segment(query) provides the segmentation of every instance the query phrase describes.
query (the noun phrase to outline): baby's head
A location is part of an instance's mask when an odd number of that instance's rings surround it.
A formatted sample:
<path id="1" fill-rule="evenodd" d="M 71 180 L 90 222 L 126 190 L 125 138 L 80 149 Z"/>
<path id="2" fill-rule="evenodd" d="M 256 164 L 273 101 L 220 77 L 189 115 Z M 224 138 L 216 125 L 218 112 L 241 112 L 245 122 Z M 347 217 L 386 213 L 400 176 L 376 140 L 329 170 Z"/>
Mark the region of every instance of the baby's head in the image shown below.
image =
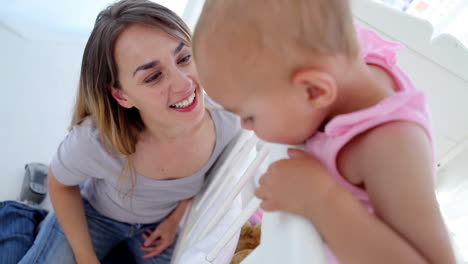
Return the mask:
<path id="1" fill-rule="evenodd" d="M 341 76 L 359 54 L 359 50 L 349 6 L 347 0 L 207 0 L 195 31 L 194 42 L 194 52 L 201 80 L 209 96 L 220 103 L 227 109 L 241 116 L 243 128 L 254 130 L 259 137 L 267 141 L 289 144 L 301 143 L 313 134 L 330 115 L 337 100 L 337 89 Z"/>

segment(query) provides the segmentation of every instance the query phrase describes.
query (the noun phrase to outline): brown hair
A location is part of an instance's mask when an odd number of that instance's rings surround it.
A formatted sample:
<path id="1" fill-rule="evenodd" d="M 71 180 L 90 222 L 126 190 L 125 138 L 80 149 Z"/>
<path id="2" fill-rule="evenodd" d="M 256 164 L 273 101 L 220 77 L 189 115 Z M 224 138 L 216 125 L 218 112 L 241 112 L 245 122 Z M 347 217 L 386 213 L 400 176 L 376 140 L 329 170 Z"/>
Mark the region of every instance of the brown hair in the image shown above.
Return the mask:
<path id="1" fill-rule="evenodd" d="M 133 167 L 130 157 L 135 151 L 139 133 L 145 129 L 145 125 L 142 120 L 138 110 L 134 108 L 128 109 L 120 106 L 110 93 L 110 86 L 122 89 L 118 79 L 118 70 L 114 56 L 114 48 L 116 40 L 121 33 L 131 24 L 142 24 L 156 27 L 176 38 L 188 46 L 191 46 L 191 36 L 189 28 L 177 14 L 161 5 L 147 0 L 122 0 L 109 6 L 98 14 L 94 27 L 88 40 L 83 54 L 79 87 L 70 129 L 79 124 L 87 117 L 92 118 L 100 132 L 102 144 L 109 153 L 118 153 L 127 157 L 127 165 L 123 171 L 124 179 L 128 172 L 133 175 Z"/>

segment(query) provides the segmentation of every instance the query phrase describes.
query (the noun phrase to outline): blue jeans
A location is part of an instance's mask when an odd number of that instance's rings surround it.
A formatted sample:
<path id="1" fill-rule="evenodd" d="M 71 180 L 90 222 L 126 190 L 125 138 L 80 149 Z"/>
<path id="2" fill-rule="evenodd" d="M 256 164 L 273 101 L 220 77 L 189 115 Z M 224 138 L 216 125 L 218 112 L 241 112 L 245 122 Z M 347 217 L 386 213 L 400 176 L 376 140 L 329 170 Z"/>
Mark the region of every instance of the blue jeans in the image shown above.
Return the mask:
<path id="1" fill-rule="evenodd" d="M 0 221 L 1 225 L 0 236 L 0 263 L 5 264 L 17 264 L 19 260 L 23 257 L 32 245 L 36 235 L 36 231 L 39 224 L 47 215 L 47 211 L 41 208 L 24 204 L 16 201 L 4 201 L 0 203 Z"/>
<path id="2" fill-rule="evenodd" d="M 136 263 L 141 264 L 166 264 L 170 263 L 174 247 L 174 244 L 157 256 L 147 259 L 141 258 L 144 253 L 140 248 L 144 241 L 142 235 L 148 228 L 155 229 L 160 223 L 148 224 L 130 224 L 119 222 L 102 215 L 91 206 L 88 201 L 84 200 L 84 205 L 87 222 L 93 246 L 98 258 L 101 260 L 116 246 L 121 242 L 125 242 Z M 55 213 L 51 213 L 46 219 L 32 247 L 19 263 L 22 264 L 47 264 L 51 263 L 72 264 L 76 263 L 73 252 L 57 219 Z"/>

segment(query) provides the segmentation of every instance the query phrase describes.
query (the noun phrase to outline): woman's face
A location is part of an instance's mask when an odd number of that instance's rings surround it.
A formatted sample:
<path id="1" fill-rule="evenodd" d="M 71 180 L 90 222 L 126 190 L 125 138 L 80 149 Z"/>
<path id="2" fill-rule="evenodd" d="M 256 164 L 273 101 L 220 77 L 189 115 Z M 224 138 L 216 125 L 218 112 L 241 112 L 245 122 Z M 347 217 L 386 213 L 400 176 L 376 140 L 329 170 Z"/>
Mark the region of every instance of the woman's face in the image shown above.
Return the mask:
<path id="1" fill-rule="evenodd" d="M 134 23 L 124 30 L 116 40 L 114 54 L 118 70 L 119 81 L 122 89 L 111 88 L 113 97 L 118 101 L 120 105 L 127 108 L 136 107 L 147 127 L 150 122 L 161 127 L 172 128 L 176 126 L 189 126 L 198 123 L 202 118 L 205 110 L 202 90 L 199 84 L 195 65 L 192 59 L 192 50 L 180 41 L 158 28 Z"/>

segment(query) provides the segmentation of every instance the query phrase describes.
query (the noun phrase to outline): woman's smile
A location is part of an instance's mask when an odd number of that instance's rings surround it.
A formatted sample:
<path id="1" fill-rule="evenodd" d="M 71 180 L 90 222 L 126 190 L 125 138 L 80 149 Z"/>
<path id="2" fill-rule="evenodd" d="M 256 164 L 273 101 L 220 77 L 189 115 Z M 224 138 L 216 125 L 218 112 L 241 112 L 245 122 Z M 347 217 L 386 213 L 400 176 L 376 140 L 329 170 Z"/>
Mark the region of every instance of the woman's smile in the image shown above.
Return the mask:
<path id="1" fill-rule="evenodd" d="M 175 111 L 184 112 L 189 112 L 196 108 L 196 107 L 198 104 L 198 99 L 196 93 L 196 88 L 193 93 L 187 97 L 177 103 L 170 105 L 170 108 L 174 109 Z"/>

